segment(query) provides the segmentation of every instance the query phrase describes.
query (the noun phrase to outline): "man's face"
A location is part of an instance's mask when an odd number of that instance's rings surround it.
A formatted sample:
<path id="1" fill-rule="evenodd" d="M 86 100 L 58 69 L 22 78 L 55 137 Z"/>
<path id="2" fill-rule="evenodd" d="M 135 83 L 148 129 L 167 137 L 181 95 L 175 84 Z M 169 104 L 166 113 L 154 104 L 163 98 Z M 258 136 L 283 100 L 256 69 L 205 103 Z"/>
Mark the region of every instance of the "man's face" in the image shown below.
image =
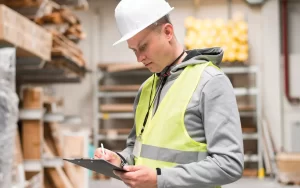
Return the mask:
<path id="1" fill-rule="evenodd" d="M 169 63 L 168 56 L 169 40 L 165 37 L 164 33 L 156 30 L 150 29 L 144 29 L 144 30 L 140 32 L 136 35 L 127 41 L 128 45 L 129 48 L 133 50 L 137 58 L 137 61 L 143 63 L 150 71 L 154 73 L 158 73 L 162 71 L 167 65 Z M 161 29 L 163 28 L 158 28 Z"/>

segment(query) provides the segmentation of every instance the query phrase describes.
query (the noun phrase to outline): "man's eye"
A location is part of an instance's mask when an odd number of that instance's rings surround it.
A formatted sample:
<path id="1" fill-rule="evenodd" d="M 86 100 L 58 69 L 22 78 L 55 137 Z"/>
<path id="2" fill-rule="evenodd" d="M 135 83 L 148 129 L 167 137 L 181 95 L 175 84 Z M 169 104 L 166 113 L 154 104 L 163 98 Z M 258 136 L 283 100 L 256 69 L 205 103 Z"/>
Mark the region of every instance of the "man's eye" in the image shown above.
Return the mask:
<path id="1" fill-rule="evenodd" d="M 146 48 L 146 44 L 142 46 L 141 46 L 139 50 L 142 51 L 144 51 Z"/>

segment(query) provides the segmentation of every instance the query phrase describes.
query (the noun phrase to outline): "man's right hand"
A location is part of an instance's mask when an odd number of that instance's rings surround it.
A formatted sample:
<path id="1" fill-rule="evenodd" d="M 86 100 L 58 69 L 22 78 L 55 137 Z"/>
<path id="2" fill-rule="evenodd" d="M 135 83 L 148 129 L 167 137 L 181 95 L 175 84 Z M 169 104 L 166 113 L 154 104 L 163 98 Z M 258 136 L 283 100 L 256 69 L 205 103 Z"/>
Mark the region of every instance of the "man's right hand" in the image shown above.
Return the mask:
<path id="1" fill-rule="evenodd" d="M 115 165 L 116 166 L 120 167 L 121 163 L 121 159 L 120 156 L 119 156 L 114 152 L 110 150 L 106 149 L 104 149 L 104 154 L 103 156 L 102 149 L 103 148 L 97 148 L 94 153 L 94 158 L 97 159 L 103 159 Z"/>

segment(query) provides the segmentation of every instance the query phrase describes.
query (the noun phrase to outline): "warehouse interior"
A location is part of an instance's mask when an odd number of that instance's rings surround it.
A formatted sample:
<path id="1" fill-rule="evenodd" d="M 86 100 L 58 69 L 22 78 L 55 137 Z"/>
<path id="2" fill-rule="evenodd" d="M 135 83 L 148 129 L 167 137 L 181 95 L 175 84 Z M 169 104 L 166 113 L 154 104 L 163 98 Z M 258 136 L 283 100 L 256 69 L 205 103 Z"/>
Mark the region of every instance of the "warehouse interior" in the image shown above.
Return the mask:
<path id="1" fill-rule="evenodd" d="M 0 0 L 0 184 L 0 188 L 94 188 L 98 187 L 117 188 L 128 187 L 123 182 L 63 160 L 67 158 L 93 158 L 95 150 L 103 144 L 109 150 L 119 152 L 126 148 L 126 141 L 134 123 L 134 101 L 141 84 L 151 76 L 151 72 L 142 64 L 138 62 L 135 55 L 125 42 L 115 46 L 111 45 L 120 38 L 115 19 L 115 9 L 121 0 Z M 222 186 L 226 188 L 247 187 L 300 187 L 300 146 L 298 136 L 300 136 L 300 87 L 299 83 L 300 37 L 300 0 L 165 0 L 175 9 L 169 14 L 177 39 L 186 51 L 199 48 L 221 47 L 224 51 L 223 59 L 220 68 L 226 75 L 232 84 L 238 107 L 243 135 L 244 167 L 242 178 L 235 182 Z"/>

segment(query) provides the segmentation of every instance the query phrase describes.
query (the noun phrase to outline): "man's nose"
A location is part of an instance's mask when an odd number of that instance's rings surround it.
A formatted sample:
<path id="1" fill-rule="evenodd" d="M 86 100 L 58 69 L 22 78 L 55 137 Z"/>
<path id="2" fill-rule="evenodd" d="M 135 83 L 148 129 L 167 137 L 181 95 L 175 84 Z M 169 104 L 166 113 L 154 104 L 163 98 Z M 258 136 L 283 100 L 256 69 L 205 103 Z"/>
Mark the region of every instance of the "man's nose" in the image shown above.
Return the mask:
<path id="1" fill-rule="evenodd" d="M 146 56 L 141 54 L 137 55 L 137 61 L 139 62 L 143 62 L 146 58 Z"/>

